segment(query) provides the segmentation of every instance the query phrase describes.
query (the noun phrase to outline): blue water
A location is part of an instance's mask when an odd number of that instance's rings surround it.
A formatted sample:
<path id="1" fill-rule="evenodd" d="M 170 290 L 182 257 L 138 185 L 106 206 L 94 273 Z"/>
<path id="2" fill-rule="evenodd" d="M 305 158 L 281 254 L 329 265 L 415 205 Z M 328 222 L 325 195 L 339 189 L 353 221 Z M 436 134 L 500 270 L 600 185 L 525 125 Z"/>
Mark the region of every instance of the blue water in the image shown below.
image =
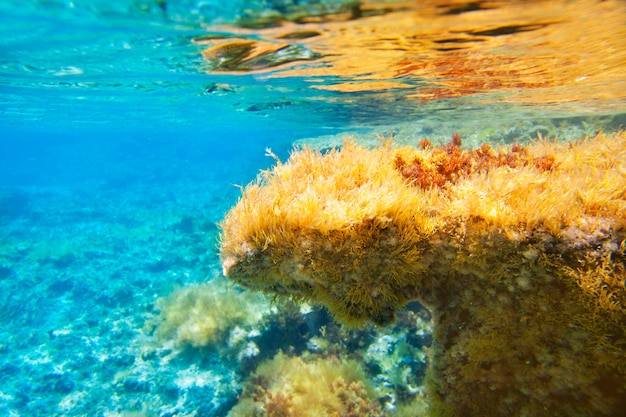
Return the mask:
<path id="1" fill-rule="evenodd" d="M 0 2 L 0 416 L 109 416 L 141 411 L 148 415 L 225 415 L 235 401 L 245 375 L 232 360 L 222 359 L 211 348 L 185 351 L 167 363 L 162 360 L 171 352 L 152 341 L 150 332 L 142 330 L 155 312 L 155 301 L 179 287 L 196 282 L 206 282 L 220 275 L 217 253 L 217 224 L 239 196 L 239 189 L 273 162 L 264 156 L 266 146 L 285 159 L 295 140 L 341 131 L 341 121 L 327 121 L 330 110 L 306 101 L 307 92 L 295 81 L 277 93 L 274 85 L 250 76 L 207 75 L 204 71 L 199 47 L 190 40 L 205 32 L 199 20 L 190 15 L 165 16 L 158 12 L 136 12 L 133 1 L 4 1 Z M 207 384 L 177 384 L 181 372 L 213 375 Z M 298 108 L 273 108 L 271 102 L 302 101 Z M 231 84 L 233 92 L 211 93 L 213 83 Z"/>
<path id="2" fill-rule="evenodd" d="M 318 137 L 340 137 L 343 132 L 373 137 L 378 132 L 406 133 L 406 121 L 415 121 L 415 135 L 435 134 L 423 120 L 446 120 L 445 134 L 466 121 L 502 114 L 468 100 L 435 103 L 429 107 L 390 99 L 383 93 L 371 93 L 370 106 L 355 106 L 348 95 L 309 89 L 304 79 L 271 79 L 254 75 L 207 74 L 200 47 L 190 42 L 216 23 L 231 22 L 243 2 L 170 2 L 167 14 L 157 1 L 110 0 L 106 1 L 4 0 L 0 2 L 0 416 L 74 415 L 83 416 L 152 415 L 224 416 L 234 404 L 249 371 L 215 347 L 201 348 L 163 346 L 145 326 L 157 314 L 155 302 L 178 288 L 219 278 L 218 223 L 240 195 L 238 185 L 245 185 L 274 161 L 264 155 L 267 147 L 284 160 L 295 143 Z M 585 115 L 568 115 L 556 110 L 551 117 L 539 108 L 542 120 L 564 120 L 581 131 Z M 283 345 L 260 345 L 264 359 L 289 348 L 290 339 Z M 532 108 L 511 115 L 511 125 L 536 116 Z M 214 89 L 216 84 L 230 86 L 226 90 Z M 185 375 L 195 383 L 180 382 Z"/>

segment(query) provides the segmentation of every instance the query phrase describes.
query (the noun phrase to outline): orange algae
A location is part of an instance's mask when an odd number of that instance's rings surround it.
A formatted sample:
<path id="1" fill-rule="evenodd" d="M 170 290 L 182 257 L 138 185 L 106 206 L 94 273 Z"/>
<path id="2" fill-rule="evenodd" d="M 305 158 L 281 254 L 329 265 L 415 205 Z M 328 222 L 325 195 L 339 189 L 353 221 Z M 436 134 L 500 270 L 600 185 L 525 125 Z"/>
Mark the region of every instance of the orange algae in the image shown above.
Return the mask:
<path id="1" fill-rule="evenodd" d="M 439 148 L 424 140 L 419 148 L 383 146 L 369 150 L 347 141 L 342 149 L 322 154 L 306 148 L 293 153 L 288 163 L 280 163 L 245 189 L 241 201 L 229 212 L 222 224 L 221 257 L 225 276 L 255 290 L 325 305 L 343 324 L 358 325 L 370 320 L 384 326 L 394 320 L 395 311 L 411 300 L 419 300 L 432 311 L 436 325 L 428 372 L 429 416 L 504 416 L 517 415 L 620 416 L 626 404 L 626 137 L 623 132 L 564 144 L 541 140 L 525 147 L 515 146 L 498 152 L 490 148 L 462 151 L 459 137 Z M 435 180 L 416 187 L 416 175 L 404 176 L 398 162 L 418 160 L 435 167 L 439 175 L 446 165 L 432 161 L 458 161 L 460 168 L 441 185 Z"/>
<path id="2" fill-rule="evenodd" d="M 465 151 L 460 148 L 462 143 L 459 135 L 454 133 L 452 142 L 434 149 L 427 159 L 416 155 L 411 162 L 406 162 L 402 156 L 397 155 L 394 161 L 395 166 L 403 176 L 413 184 L 423 188 L 441 187 L 450 182 L 455 181 L 460 177 L 479 172 L 486 172 L 491 168 L 505 167 L 514 168 L 531 165 L 542 171 L 549 171 L 555 166 L 555 159 L 553 155 L 546 155 L 542 157 L 529 157 L 526 149 L 519 145 L 513 145 L 509 152 L 503 150 L 497 153 L 487 144 L 483 144 L 480 148 L 470 151 Z M 427 139 L 420 141 L 420 147 L 424 149 L 432 148 L 432 144 Z"/>

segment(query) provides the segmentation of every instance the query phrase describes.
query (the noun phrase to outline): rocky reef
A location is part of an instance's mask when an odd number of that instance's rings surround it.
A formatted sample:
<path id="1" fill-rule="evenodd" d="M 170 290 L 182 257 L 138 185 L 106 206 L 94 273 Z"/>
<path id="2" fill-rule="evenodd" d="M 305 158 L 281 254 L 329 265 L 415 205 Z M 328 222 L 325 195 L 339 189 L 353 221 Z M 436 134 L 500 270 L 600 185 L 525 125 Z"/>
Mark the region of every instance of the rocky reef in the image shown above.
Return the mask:
<path id="1" fill-rule="evenodd" d="M 458 135 L 450 143 L 437 146 L 423 140 L 418 146 L 394 148 L 389 140 L 376 149 L 366 149 L 346 140 L 343 147 L 323 153 L 307 148 L 294 151 L 288 162 L 278 163 L 243 190 L 243 196 L 221 224 L 221 259 L 225 276 L 254 290 L 325 306 L 338 321 L 356 328 L 369 321 L 385 327 L 394 321 L 398 309 L 416 299 L 432 311 L 435 326 L 427 373 L 428 414 L 434 416 L 554 416 L 620 415 L 626 406 L 626 266 L 626 136 L 623 132 L 566 143 L 539 140 L 525 147 L 463 149 Z"/>

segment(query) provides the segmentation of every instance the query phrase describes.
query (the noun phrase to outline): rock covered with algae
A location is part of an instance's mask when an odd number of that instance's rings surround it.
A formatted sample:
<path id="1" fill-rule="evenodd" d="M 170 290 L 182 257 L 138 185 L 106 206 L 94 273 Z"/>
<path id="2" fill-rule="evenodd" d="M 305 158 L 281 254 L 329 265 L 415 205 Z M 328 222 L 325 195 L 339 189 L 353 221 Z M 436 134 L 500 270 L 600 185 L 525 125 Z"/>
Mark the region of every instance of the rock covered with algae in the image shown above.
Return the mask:
<path id="1" fill-rule="evenodd" d="M 393 148 L 389 142 L 369 151 L 348 140 L 341 149 L 323 153 L 303 148 L 246 187 L 241 199 L 222 222 L 221 259 L 225 276 L 249 288 L 326 306 L 338 321 L 355 326 L 371 321 L 384 326 L 394 320 L 396 310 L 412 300 L 419 300 L 432 311 L 436 324 L 427 377 L 430 416 L 487 416 L 620 415 L 626 407 L 626 134 L 621 132 L 565 144 L 541 140 L 527 147 L 462 149 L 458 136 L 446 145 L 436 147 L 424 140 L 418 148 Z"/>

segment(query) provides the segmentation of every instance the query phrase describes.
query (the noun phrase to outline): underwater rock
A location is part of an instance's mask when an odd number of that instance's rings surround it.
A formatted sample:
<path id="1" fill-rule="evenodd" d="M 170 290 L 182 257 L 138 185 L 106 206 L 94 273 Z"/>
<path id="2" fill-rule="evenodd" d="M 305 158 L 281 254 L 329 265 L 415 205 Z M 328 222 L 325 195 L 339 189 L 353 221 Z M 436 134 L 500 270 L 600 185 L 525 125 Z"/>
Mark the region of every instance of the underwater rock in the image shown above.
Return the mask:
<path id="1" fill-rule="evenodd" d="M 123 386 L 124 392 L 129 393 L 146 393 L 150 392 L 151 386 L 149 381 L 140 381 L 136 379 L 132 378 L 124 379 Z"/>
<path id="2" fill-rule="evenodd" d="M 0 281 L 1 281 L 10 277 L 13 273 L 12 269 L 3 265 L 0 265 Z"/>
<path id="3" fill-rule="evenodd" d="M 626 404 L 626 134 L 622 132 L 568 143 L 539 141 L 527 147 L 462 149 L 458 136 L 449 144 L 436 147 L 424 140 L 419 148 L 393 148 L 389 142 L 370 151 L 347 141 L 342 149 L 321 153 L 306 148 L 294 152 L 287 163 L 279 163 L 245 188 L 243 196 L 222 222 L 221 257 L 224 275 L 247 288 L 326 306 L 338 321 L 357 327 L 369 320 L 383 326 L 393 322 L 397 309 L 416 299 L 431 310 L 436 325 L 426 373 L 431 416 L 592 415 L 621 416 Z"/>
<path id="4" fill-rule="evenodd" d="M 254 104 L 248 107 L 245 111 L 253 112 L 257 112 L 271 110 L 275 110 L 287 107 L 293 105 L 293 103 L 289 101 L 277 101 L 279 102 L 260 103 Z"/>
<path id="5" fill-rule="evenodd" d="M 0 189 L 0 219 L 6 220 L 13 220 L 27 213 L 30 198 L 28 194 L 22 191 L 6 189 Z"/>
<path id="6" fill-rule="evenodd" d="M 211 83 L 205 87 L 202 92 L 203 95 L 224 95 L 236 92 L 236 89 L 231 86 L 227 84 L 219 83 Z"/>
<path id="7" fill-rule="evenodd" d="M 61 279 L 50 284 L 47 289 L 51 296 L 55 296 L 54 297 L 62 295 L 72 290 L 75 284 L 69 279 Z"/>

